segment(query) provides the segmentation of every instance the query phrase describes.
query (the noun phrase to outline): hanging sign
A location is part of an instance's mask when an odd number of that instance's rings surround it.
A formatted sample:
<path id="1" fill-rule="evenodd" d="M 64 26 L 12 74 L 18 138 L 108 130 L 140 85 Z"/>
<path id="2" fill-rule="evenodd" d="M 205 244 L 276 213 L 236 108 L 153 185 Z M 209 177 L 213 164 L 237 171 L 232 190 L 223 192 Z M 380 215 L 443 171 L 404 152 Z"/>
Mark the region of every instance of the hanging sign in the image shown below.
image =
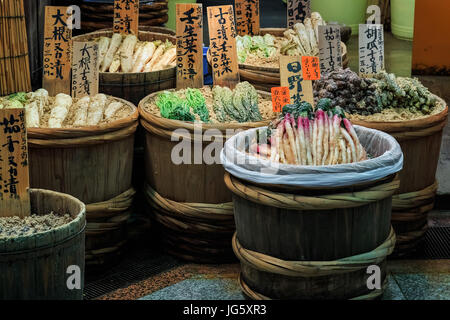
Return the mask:
<path id="1" fill-rule="evenodd" d="M 290 95 L 289 88 L 287 87 L 272 87 L 271 90 L 273 112 L 279 113 L 282 112 L 282 108 L 287 105 L 290 104 Z"/>
<path id="2" fill-rule="evenodd" d="M 303 79 L 306 80 L 319 80 L 321 75 L 320 74 L 320 69 L 319 58 L 314 56 L 302 56 L 302 67 Z"/>
<path id="3" fill-rule="evenodd" d="M 379 24 L 359 24 L 359 71 L 360 75 L 368 75 L 377 73 L 385 69 L 384 58 L 384 42 L 383 25 Z"/>
<path id="4" fill-rule="evenodd" d="M 99 93 L 99 77 L 98 54 L 98 44 L 94 42 L 73 42 L 73 53 L 72 76 L 72 98 L 81 98 L 85 96 L 93 96 Z"/>
<path id="5" fill-rule="evenodd" d="M 311 17 L 311 0 L 287 0 L 287 28 L 291 28 L 297 23 L 302 23 L 306 18 Z"/>
<path id="6" fill-rule="evenodd" d="M 177 57 L 177 89 L 194 88 L 200 88 L 204 86 L 203 69 L 203 21 L 202 4 L 176 4 L 176 13 Z"/>
<path id="7" fill-rule="evenodd" d="M 113 29 L 114 33 L 131 34 L 138 35 L 139 17 L 139 0 L 114 0 L 114 18 Z"/>
<path id="8" fill-rule="evenodd" d="M 290 93 L 291 103 L 297 104 L 303 101 L 307 101 L 312 105 L 314 105 L 314 101 L 312 84 L 312 80 L 304 80 L 303 75 L 301 57 L 297 56 L 280 56 L 280 77 L 281 87 L 289 87 Z"/>
<path id="9" fill-rule="evenodd" d="M 238 66 L 236 42 L 236 31 L 233 8 L 230 4 L 225 6 L 216 6 L 208 7 L 208 18 L 210 42 L 211 61 L 213 72 L 214 85 L 226 86 L 232 89 L 239 83 L 240 79 Z"/>
<path id="10" fill-rule="evenodd" d="M 43 57 L 43 88 L 47 90 L 51 96 L 61 93 L 70 94 L 71 81 L 70 77 L 71 67 L 71 59 L 72 31 L 67 23 L 69 16 L 67 13 L 67 7 L 45 6 L 45 25 L 44 34 Z"/>
<path id="11" fill-rule="evenodd" d="M 0 205 L 0 217 L 13 216 L 25 217 L 30 215 L 30 200 L 28 191 L 29 187 L 29 171 L 27 143 L 27 134 L 25 122 L 25 108 L 18 109 L 1 109 L 0 112 Z"/>
<path id="12" fill-rule="evenodd" d="M 322 73 L 328 73 L 336 70 L 342 68 L 342 53 L 341 40 L 340 27 L 337 25 L 327 25 L 325 26 L 318 26 L 319 45 L 319 49 L 320 67 Z"/>
<path id="13" fill-rule="evenodd" d="M 249 35 L 253 36 L 255 35 L 259 35 L 260 29 L 260 15 L 259 0 L 235 0 L 236 16 L 236 23 L 237 31 L 240 36 Z"/>

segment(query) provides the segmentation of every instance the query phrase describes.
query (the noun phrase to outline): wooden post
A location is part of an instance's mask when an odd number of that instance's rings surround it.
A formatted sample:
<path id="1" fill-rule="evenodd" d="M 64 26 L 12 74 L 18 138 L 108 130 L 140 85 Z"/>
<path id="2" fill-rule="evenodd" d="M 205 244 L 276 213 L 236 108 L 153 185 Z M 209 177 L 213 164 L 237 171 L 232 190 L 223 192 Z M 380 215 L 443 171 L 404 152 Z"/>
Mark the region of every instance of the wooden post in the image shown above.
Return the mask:
<path id="1" fill-rule="evenodd" d="M 81 98 L 85 96 L 93 96 L 99 93 L 99 74 L 98 51 L 98 44 L 94 42 L 73 42 L 72 83 L 72 98 Z"/>
<path id="2" fill-rule="evenodd" d="M 280 56 L 280 81 L 282 87 L 289 87 L 290 93 L 291 103 L 297 104 L 303 101 L 309 102 L 312 105 L 314 105 L 314 98 L 313 94 L 312 81 L 308 80 L 304 80 L 303 76 L 301 58 L 300 56 Z"/>
<path id="3" fill-rule="evenodd" d="M 43 88 L 47 90 L 50 96 L 54 96 L 60 93 L 70 94 L 71 82 L 70 74 L 71 70 L 71 57 L 72 35 L 72 30 L 67 25 L 69 15 L 67 15 L 67 7 L 63 7 L 45 6 L 45 24 L 44 37 L 43 60 Z"/>
<path id="4" fill-rule="evenodd" d="M 114 21 L 113 30 L 115 33 L 128 34 L 133 34 L 138 36 L 139 18 L 139 0 L 114 0 Z"/>
<path id="5" fill-rule="evenodd" d="M 23 217 L 31 215 L 30 200 L 28 191 L 29 187 L 29 181 L 27 139 L 27 134 L 25 120 L 25 108 L 18 109 L 1 109 L 0 112 L 0 204 L 0 217 L 15 216 Z"/>
<path id="6" fill-rule="evenodd" d="M 236 16 L 236 25 L 238 34 L 242 36 L 247 35 L 259 35 L 260 31 L 260 13 L 259 0 L 235 0 Z"/>
<path id="7" fill-rule="evenodd" d="M 177 89 L 194 88 L 200 88 L 204 86 L 203 65 L 203 19 L 202 4 L 177 4 L 176 8 L 177 56 Z"/>
<path id="8" fill-rule="evenodd" d="M 208 7 L 208 16 L 210 43 L 210 47 L 212 62 L 214 85 L 225 86 L 230 87 L 232 90 L 240 81 L 237 56 L 236 39 L 237 34 L 235 24 L 233 7 L 230 5 L 225 6 L 218 6 Z"/>

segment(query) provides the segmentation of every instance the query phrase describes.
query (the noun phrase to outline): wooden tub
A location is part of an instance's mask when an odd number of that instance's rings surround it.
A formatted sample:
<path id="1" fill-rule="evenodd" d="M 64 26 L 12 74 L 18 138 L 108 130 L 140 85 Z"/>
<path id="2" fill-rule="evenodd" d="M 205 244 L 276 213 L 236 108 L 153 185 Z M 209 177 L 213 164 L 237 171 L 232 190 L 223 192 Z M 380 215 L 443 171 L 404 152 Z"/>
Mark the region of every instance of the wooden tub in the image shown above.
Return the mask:
<path id="1" fill-rule="evenodd" d="M 69 194 L 79 199 L 86 204 L 87 215 L 86 244 L 86 254 L 87 264 L 101 264 L 115 258 L 126 242 L 126 224 L 131 212 L 131 206 L 135 192 L 131 185 L 131 180 L 133 165 L 134 136 L 138 123 L 138 112 L 134 104 L 118 98 L 123 103 L 129 105 L 134 111 L 129 117 L 101 126 L 93 126 L 77 128 L 50 129 L 46 128 L 29 128 L 28 133 L 28 138 L 30 169 L 30 185 L 34 188 L 47 189 Z"/>
<path id="2" fill-rule="evenodd" d="M 141 123 L 146 133 L 145 166 L 146 170 L 145 177 L 146 183 L 145 192 L 149 203 L 153 209 L 154 217 L 161 228 L 161 236 L 169 253 L 190 261 L 201 262 L 222 262 L 234 259 L 231 247 L 231 239 L 235 229 L 231 194 L 223 182 L 224 170 L 221 164 L 205 164 L 202 159 L 201 164 L 194 164 L 194 156 L 192 151 L 192 164 L 173 164 L 171 155 L 173 149 L 180 141 L 171 141 L 174 130 L 180 130 L 178 137 L 189 143 L 193 148 L 201 148 L 202 153 L 211 141 L 200 135 L 211 129 L 217 130 L 218 136 L 224 142 L 232 133 L 227 134 L 227 130 L 243 130 L 267 125 L 269 121 L 249 123 L 211 124 L 203 124 L 201 129 L 189 122 L 166 119 L 152 114 L 144 109 L 144 105 L 158 94 L 153 93 L 140 102 L 139 108 Z M 271 97 L 266 92 L 259 92 L 262 96 Z"/>
<path id="3" fill-rule="evenodd" d="M 0 299 L 5 300 L 83 300 L 84 269 L 86 210 L 83 203 L 71 196 L 51 191 L 36 189 L 30 189 L 30 195 L 32 214 L 48 214 L 52 212 L 60 214 L 70 214 L 73 219 L 70 223 L 49 231 L 19 238 L 5 239 L 0 239 Z M 67 280 L 70 275 L 66 272 L 70 266 L 79 266 L 81 289 L 70 290 L 67 286 Z"/>
<path id="4" fill-rule="evenodd" d="M 443 129 L 447 122 L 448 106 L 441 113 L 422 119 L 406 121 L 372 122 L 357 120 L 351 120 L 355 124 L 383 131 L 393 136 L 399 142 L 404 154 L 404 169 L 399 173 L 401 184 L 393 199 L 393 207 L 392 222 L 397 235 L 397 242 L 396 255 L 402 255 L 409 254 L 418 248 L 428 227 L 427 218 L 428 212 L 432 210 L 437 189 L 436 173 L 440 152 Z"/>

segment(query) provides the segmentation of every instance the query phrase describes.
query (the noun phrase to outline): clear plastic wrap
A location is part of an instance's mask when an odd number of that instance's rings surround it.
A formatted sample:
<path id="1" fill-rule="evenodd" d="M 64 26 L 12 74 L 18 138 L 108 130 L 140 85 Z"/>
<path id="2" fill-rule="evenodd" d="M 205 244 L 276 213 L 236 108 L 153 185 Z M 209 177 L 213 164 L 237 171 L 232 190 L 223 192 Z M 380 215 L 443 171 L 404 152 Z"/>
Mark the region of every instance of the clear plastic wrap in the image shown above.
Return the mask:
<path id="1" fill-rule="evenodd" d="M 375 181 L 400 171 L 403 166 L 403 155 L 400 145 L 392 136 L 380 131 L 359 126 L 354 126 L 357 134 L 370 159 L 365 161 L 355 163 L 327 166 L 309 166 L 289 165 L 277 163 L 258 157 L 249 155 L 246 151 L 251 144 L 257 141 L 257 137 L 265 132 L 266 128 L 251 129 L 234 136 L 227 141 L 221 153 L 221 161 L 226 171 L 234 176 L 247 181 L 262 184 L 270 184 L 306 187 L 341 187 Z"/>

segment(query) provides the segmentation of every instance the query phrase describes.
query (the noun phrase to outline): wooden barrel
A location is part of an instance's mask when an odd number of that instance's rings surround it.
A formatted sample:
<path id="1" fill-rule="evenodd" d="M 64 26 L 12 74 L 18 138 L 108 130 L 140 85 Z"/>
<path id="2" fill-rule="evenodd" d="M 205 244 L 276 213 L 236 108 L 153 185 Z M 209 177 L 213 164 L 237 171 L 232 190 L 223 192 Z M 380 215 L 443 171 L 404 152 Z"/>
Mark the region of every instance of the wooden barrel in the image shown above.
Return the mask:
<path id="1" fill-rule="evenodd" d="M 32 128 L 28 130 L 29 159 L 30 163 L 30 185 L 35 188 L 47 189 L 69 194 L 79 199 L 87 205 L 86 254 L 87 265 L 102 264 L 116 258 L 126 240 L 126 224 L 131 212 L 131 206 L 135 192 L 131 185 L 134 146 L 134 134 L 138 125 L 138 111 L 134 105 L 122 99 L 117 99 L 134 110 L 131 116 L 105 125 L 74 128 L 53 129 L 43 128 Z"/>
<path id="2" fill-rule="evenodd" d="M 404 166 L 400 174 L 401 185 L 393 198 L 393 207 L 392 222 L 397 235 L 397 246 L 395 254 L 400 256 L 411 253 L 417 249 L 428 227 L 427 220 L 428 212 L 432 210 L 437 189 L 436 173 L 440 152 L 443 129 L 447 122 L 448 106 L 441 113 L 418 120 L 383 122 L 371 122 L 351 119 L 354 124 L 386 132 L 396 138 L 400 145 L 404 154 Z M 439 101 L 445 104 L 444 100 Z"/>
<path id="3" fill-rule="evenodd" d="M 247 81 L 253 85 L 257 89 L 263 91 L 270 92 L 272 87 L 280 86 L 280 71 L 279 67 L 272 67 L 256 66 L 243 63 L 239 63 L 239 69 L 240 77 L 241 81 Z M 270 34 L 276 37 L 284 37 L 283 33 L 287 30 L 283 28 L 263 28 L 259 31 L 261 35 Z M 348 66 L 349 60 L 347 53 L 347 48 L 345 44 L 341 42 L 343 53 L 343 67 L 345 68 Z M 211 57 L 209 50 L 207 56 L 209 64 L 211 64 Z"/>
<path id="4" fill-rule="evenodd" d="M 173 88 L 176 87 L 176 68 L 171 68 L 163 70 L 149 72 L 133 73 L 120 73 L 100 72 L 99 77 L 99 92 L 124 99 L 137 105 L 142 99 L 150 93 Z M 139 39 L 143 41 L 168 40 L 175 44 L 176 42 L 176 37 L 168 33 L 160 33 L 143 31 L 139 31 Z M 73 41 L 90 41 L 103 36 L 110 37 L 113 35 L 113 31 L 100 30 L 100 31 L 84 34 L 73 38 Z"/>
<path id="5" fill-rule="evenodd" d="M 223 262 L 234 259 L 231 247 L 231 239 L 235 229 L 231 194 L 223 182 L 224 168 L 219 164 L 205 164 L 202 159 L 200 164 L 194 164 L 194 151 L 191 155 L 192 164 L 174 164 L 171 156 L 173 148 L 178 145 L 180 141 L 172 141 L 172 137 L 177 137 L 188 142 L 192 149 L 200 147 L 203 152 L 212 140 L 202 134 L 210 130 L 216 130 L 215 137 L 224 141 L 231 135 L 227 130 L 243 130 L 267 125 L 268 121 L 250 123 L 210 124 L 203 124 L 201 128 L 193 123 L 167 119 L 154 115 L 144 109 L 144 105 L 158 94 L 153 93 L 140 102 L 139 108 L 141 123 L 146 132 L 145 164 L 146 172 L 146 182 L 145 193 L 149 203 L 153 210 L 153 217 L 158 223 L 160 229 L 162 240 L 168 252 L 183 259 L 198 262 Z M 258 92 L 263 96 L 269 98 L 268 94 L 264 92 Z"/>
<path id="6" fill-rule="evenodd" d="M 367 286 L 367 266 L 378 265 L 381 271 L 381 283 L 386 285 L 385 257 L 393 251 L 395 243 L 395 234 L 390 224 L 392 196 L 399 186 L 399 181 L 392 175 L 370 183 L 338 188 L 302 188 L 278 186 L 258 185 L 243 181 L 227 173 L 225 177 L 226 184 L 233 193 L 233 200 L 237 233 L 233 239 L 234 252 L 241 262 L 242 270 L 240 280 L 243 292 L 252 299 L 369 299 L 379 297 L 384 290 L 369 290 Z"/>
<path id="7" fill-rule="evenodd" d="M 73 219 L 70 223 L 52 230 L 19 238 L 0 238 L 0 300 L 82 300 L 84 283 L 84 258 L 85 248 L 84 243 L 86 219 L 85 204 L 71 196 L 51 191 L 36 189 L 30 189 L 31 210 L 33 214 L 44 215 L 53 212 L 59 214 L 69 214 Z M 70 266 L 79 266 L 81 274 L 81 289 L 70 290 L 66 285 L 69 275 L 67 271 Z"/>

